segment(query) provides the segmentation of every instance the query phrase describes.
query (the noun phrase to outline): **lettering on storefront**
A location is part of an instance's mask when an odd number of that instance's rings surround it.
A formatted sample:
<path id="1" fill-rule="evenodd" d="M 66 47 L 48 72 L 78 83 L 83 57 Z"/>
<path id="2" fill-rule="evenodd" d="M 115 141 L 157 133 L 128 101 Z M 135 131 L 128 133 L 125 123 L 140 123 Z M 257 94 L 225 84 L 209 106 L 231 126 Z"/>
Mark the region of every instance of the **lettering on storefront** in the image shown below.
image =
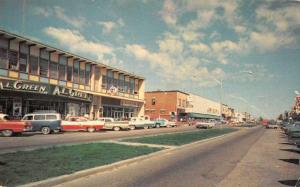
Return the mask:
<path id="1" fill-rule="evenodd" d="M 48 85 L 36 83 L 30 83 L 18 80 L 17 81 L 11 80 L 4 80 L 0 79 L 0 90 L 11 90 L 16 91 L 33 92 L 43 94 L 62 96 L 79 99 L 90 101 L 92 100 L 92 95 L 90 94 L 63 87 L 58 86 Z"/>

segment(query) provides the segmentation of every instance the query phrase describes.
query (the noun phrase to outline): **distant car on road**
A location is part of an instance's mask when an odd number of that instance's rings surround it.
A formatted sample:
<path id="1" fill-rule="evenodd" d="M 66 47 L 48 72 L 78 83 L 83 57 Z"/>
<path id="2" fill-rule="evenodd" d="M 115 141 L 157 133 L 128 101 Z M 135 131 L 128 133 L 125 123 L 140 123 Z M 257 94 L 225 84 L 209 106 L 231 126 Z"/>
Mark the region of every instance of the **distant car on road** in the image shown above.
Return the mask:
<path id="1" fill-rule="evenodd" d="M 25 115 L 22 119 L 22 121 L 29 122 L 31 122 L 32 127 L 32 131 L 39 131 L 43 134 L 45 135 L 49 134 L 53 132 L 59 132 L 61 129 L 61 115 L 58 113 L 45 111 L 45 112 L 40 111 L 38 112 L 30 113 Z"/>
<path id="2" fill-rule="evenodd" d="M 129 124 L 129 122 L 127 121 L 116 121 L 112 118 L 108 117 L 103 117 L 96 120 L 101 121 L 105 122 L 104 123 L 104 127 L 103 128 L 105 129 L 117 131 L 124 130 L 126 130 L 130 129 Z"/>
<path id="3" fill-rule="evenodd" d="M 216 124 L 215 120 L 210 120 L 206 121 L 200 121 L 196 122 L 196 128 L 205 129 L 213 128 Z"/>
<path id="4" fill-rule="evenodd" d="M 155 126 L 156 128 L 165 127 L 177 127 L 177 124 L 174 122 L 168 121 L 170 120 L 162 119 L 156 119 L 155 122 Z"/>
<path id="5" fill-rule="evenodd" d="M 142 128 L 146 129 L 155 127 L 155 122 L 150 120 L 149 116 L 145 116 L 143 117 L 132 117 L 129 122 L 129 127 L 132 131 L 133 130 L 136 128 Z"/>
<path id="6" fill-rule="evenodd" d="M 104 125 L 104 121 L 90 120 L 87 119 L 87 118 L 79 116 L 71 116 L 67 118 L 65 119 L 67 120 L 63 120 L 61 125 L 62 129 L 62 131 L 81 131 L 94 132 L 103 129 Z"/>
<path id="7" fill-rule="evenodd" d="M 0 114 L 0 131 L 3 136 L 8 137 L 14 135 L 12 134 L 20 133 L 24 132 L 29 131 L 32 129 L 31 123 L 30 122 L 26 122 L 18 120 L 9 120 L 8 115 L 4 114 Z"/>
<path id="8" fill-rule="evenodd" d="M 266 128 L 269 129 L 278 129 L 279 127 L 279 125 L 277 124 L 270 124 L 266 125 Z"/>

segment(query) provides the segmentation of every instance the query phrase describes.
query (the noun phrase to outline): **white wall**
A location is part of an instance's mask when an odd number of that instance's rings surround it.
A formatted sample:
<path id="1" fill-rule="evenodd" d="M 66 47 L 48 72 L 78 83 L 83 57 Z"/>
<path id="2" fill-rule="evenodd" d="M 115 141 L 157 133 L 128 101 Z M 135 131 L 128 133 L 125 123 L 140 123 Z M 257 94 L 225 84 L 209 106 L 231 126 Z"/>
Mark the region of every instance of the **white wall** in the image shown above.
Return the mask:
<path id="1" fill-rule="evenodd" d="M 220 116 L 220 103 L 196 95 L 190 94 L 189 97 L 188 102 L 189 100 L 189 105 L 191 105 L 186 108 L 186 112 L 190 112 L 203 114 L 207 114 Z"/>

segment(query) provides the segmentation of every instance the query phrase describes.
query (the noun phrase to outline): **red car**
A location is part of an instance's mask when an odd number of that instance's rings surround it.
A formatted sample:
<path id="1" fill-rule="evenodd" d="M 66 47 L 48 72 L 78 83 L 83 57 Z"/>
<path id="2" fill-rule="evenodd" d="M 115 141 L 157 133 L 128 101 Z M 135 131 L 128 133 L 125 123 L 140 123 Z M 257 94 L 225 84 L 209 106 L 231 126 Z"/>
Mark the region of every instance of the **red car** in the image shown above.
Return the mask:
<path id="1" fill-rule="evenodd" d="M 31 122 L 27 122 L 18 120 L 8 120 L 8 116 L 4 114 L 0 114 L 0 131 L 3 136 L 7 137 L 11 136 L 15 133 L 20 133 L 28 131 L 31 131 L 32 127 L 30 123 Z"/>
<path id="2" fill-rule="evenodd" d="M 68 117 L 67 119 L 62 121 L 61 125 L 62 129 L 62 131 L 82 131 L 93 132 L 101 130 L 104 126 L 104 122 L 102 121 L 98 121 L 88 120 L 87 118 L 83 117 Z"/>

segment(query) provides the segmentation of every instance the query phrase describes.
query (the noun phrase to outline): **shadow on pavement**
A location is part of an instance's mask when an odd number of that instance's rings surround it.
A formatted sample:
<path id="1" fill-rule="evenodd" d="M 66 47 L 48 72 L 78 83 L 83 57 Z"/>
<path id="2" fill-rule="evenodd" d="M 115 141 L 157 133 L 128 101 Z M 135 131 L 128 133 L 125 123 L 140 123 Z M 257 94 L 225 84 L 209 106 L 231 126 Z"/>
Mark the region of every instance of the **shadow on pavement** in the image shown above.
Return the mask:
<path id="1" fill-rule="evenodd" d="M 281 149 L 279 150 L 290 152 L 296 153 L 300 154 L 300 150 L 292 149 Z"/>
<path id="2" fill-rule="evenodd" d="M 291 186 L 295 186 L 297 182 L 297 180 L 282 180 L 278 181 L 278 182 L 284 185 Z"/>
<path id="3" fill-rule="evenodd" d="M 291 163 L 298 165 L 299 165 L 299 159 L 279 159 L 279 160 Z"/>
<path id="4" fill-rule="evenodd" d="M 280 143 L 280 144 L 289 145 L 296 145 L 294 143 L 282 142 L 284 143 Z"/>

